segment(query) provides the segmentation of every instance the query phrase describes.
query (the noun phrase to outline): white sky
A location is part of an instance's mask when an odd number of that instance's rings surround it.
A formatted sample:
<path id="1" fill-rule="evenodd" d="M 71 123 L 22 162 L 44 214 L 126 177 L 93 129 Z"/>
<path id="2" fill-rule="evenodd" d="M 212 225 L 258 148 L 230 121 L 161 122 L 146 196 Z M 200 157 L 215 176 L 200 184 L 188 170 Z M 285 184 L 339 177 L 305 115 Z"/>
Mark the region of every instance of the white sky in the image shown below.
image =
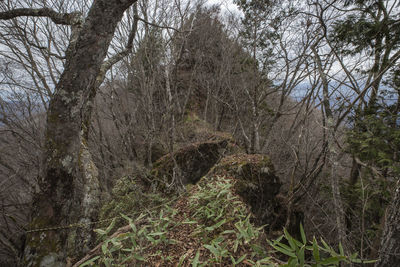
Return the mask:
<path id="1" fill-rule="evenodd" d="M 232 0 L 210 0 L 206 1 L 211 5 L 213 4 L 217 4 L 221 5 L 221 10 L 223 14 L 225 12 L 240 13 L 239 9 L 237 7 L 233 2 Z"/>

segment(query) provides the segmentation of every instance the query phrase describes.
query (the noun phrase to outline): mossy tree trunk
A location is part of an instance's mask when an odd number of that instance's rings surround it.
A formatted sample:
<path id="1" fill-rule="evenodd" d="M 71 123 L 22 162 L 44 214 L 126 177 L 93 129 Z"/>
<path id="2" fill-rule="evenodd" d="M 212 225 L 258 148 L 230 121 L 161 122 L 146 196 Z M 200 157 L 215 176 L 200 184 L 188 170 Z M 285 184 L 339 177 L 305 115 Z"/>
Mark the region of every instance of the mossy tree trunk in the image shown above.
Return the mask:
<path id="1" fill-rule="evenodd" d="M 21 16 L 38 16 L 49 17 L 54 23 L 74 26 L 69 46 L 66 52 L 65 68 L 50 100 L 47 116 L 46 141 L 46 149 L 43 175 L 39 181 L 40 193 L 35 195 L 31 228 L 36 229 L 81 223 L 89 226 L 85 227 L 64 229 L 49 231 L 28 232 L 24 254 L 24 262 L 26 266 L 64 266 L 68 257 L 78 256 L 87 251 L 93 240 L 93 232 L 89 223 L 96 219 L 99 200 L 99 186 L 97 170 L 88 148 L 88 132 L 93 103 L 99 83 L 99 77 L 104 77 L 104 61 L 115 30 L 124 13 L 137 0 L 94 0 L 85 19 L 76 20 L 74 25 L 72 18 L 76 18 L 77 13 L 62 14 L 48 8 L 36 9 L 16 9 L 0 13 L 0 19 L 10 19 Z"/>

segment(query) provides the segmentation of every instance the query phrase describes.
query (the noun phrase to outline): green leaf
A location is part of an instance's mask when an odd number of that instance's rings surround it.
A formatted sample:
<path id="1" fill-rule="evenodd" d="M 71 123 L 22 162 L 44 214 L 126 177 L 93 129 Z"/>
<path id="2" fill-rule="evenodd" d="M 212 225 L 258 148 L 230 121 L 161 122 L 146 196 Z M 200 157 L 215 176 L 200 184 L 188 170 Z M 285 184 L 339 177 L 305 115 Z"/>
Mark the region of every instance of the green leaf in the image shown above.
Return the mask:
<path id="1" fill-rule="evenodd" d="M 357 258 L 358 257 L 358 253 L 356 252 L 354 253 L 349 257 L 353 258 Z"/>
<path id="2" fill-rule="evenodd" d="M 298 267 L 298 263 L 297 258 L 290 258 L 287 265 L 289 267 Z"/>
<path id="3" fill-rule="evenodd" d="M 224 189 L 222 190 L 218 193 L 217 198 L 218 198 L 222 195 L 224 195 L 230 192 L 229 191 L 228 189 Z"/>
<path id="4" fill-rule="evenodd" d="M 122 263 L 122 264 L 132 260 L 134 257 L 134 255 L 131 255 L 123 259 L 121 263 Z"/>
<path id="5" fill-rule="evenodd" d="M 212 243 L 214 244 L 218 244 L 224 241 L 225 240 L 223 236 L 218 236 L 217 238 L 213 239 Z"/>
<path id="6" fill-rule="evenodd" d="M 165 232 L 152 232 L 154 233 L 149 233 L 148 236 L 161 236 L 165 234 Z"/>
<path id="7" fill-rule="evenodd" d="M 340 256 L 344 256 L 344 250 L 342 245 L 339 241 L 339 248 Z"/>
<path id="8" fill-rule="evenodd" d="M 321 261 L 320 263 L 324 265 L 329 265 L 333 264 L 336 265 L 340 263 L 340 261 L 341 261 L 346 259 L 346 257 L 338 256 L 340 257 L 330 257 Z"/>
<path id="9" fill-rule="evenodd" d="M 139 236 L 143 234 L 146 230 L 148 226 L 149 225 L 144 225 L 139 231 L 137 235 Z"/>
<path id="10" fill-rule="evenodd" d="M 122 241 L 127 239 L 133 234 L 128 232 L 126 233 L 125 233 L 118 235 L 116 239 L 119 241 Z"/>
<path id="11" fill-rule="evenodd" d="M 236 262 L 236 264 L 238 264 L 244 260 L 247 256 L 247 254 L 245 254 L 241 256 Z"/>
<path id="12" fill-rule="evenodd" d="M 122 245 L 120 241 L 117 240 L 117 238 L 113 238 L 109 240 L 111 241 L 111 243 L 116 247 L 120 247 Z"/>
<path id="13" fill-rule="evenodd" d="M 106 231 L 105 229 L 106 234 L 110 233 L 110 232 L 114 227 L 116 222 L 116 218 L 113 218 L 112 222 L 110 224 L 106 229 Z"/>
<path id="14" fill-rule="evenodd" d="M 200 262 L 199 263 L 200 251 L 197 251 L 197 252 L 194 259 L 193 258 L 192 264 L 191 262 L 192 267 L 196 267 L 198 266 Z"/>
<path id="15" fill-rule="evenodd" d="M 182 224 L 195 224 L 198 222 L 196 221 L 186 221 L 182 222 Z"/>
<path id="16" fill-rule="evenodd" d="M 146 236 L 146 237 L 151 243 L 155 243 L 156 240 L 150 236 Z"/>
<path id="17" fill-rule="evenodd" d="M 293 251 L 294 252 L 293 248 L 292 250 L 291 247 L 287 246 L 287 245 L 280 242 L 274 242 L 274 245 L 276 245 L 284 249 L 289 251 Z"/>
<path id="18" fill-rule="evenodd" d="M 303 244 L 305 245 L 307 242 L 306 237 L 303 226 L 300 222 L 300 232 Z"/>
<path id="19" fill-rule="evenodd" d="M 205 228 L 205 230 L 209 231 L 213 231 L 223 225 L 226 221 L 226 219 L 225 219 L 221 220 L 221 221 L 217 223 L 212 226 L 208 227 Z"/>
<path id="20" fill-rule="evenodd" d="M 211 245 L 204 245 L 204 247 L 208 249 L 215 257 L 219 257 L 220 255 L 219 251 L 213 246 Z"/>
<path id="21" fill-rule="evenodd" d="M 292 239 L 294 243 L 296 246 L 296 251 L 298 251 L 298 248 L 302 247 L 302 246 L 306 244 L 303 244 L 303 243 L 299 241 L 294 238 Z"/>
<path id="22" fill-rule="evenodd" d="M 305 245 L 304 245 L 300 248 L 298 256 L 300 267 L 303 267 L 304 266 L 305 258 L 304 254 L 305 250 Z"/>
<path id="23" fill-rule="evenodd" d="M 146 214 L 142 213 L 136 218 L 135 222 L 136 221 L 139 221 L 140 220 L 146 216 Z"/>
<path id="24" fill-rule="evenodd" d="M 332 254 L 333 249 L 321 238 L 321 241 L 324 247 L 325 248 L 320 248 L 324 251 Z"/>
<path id="25" fill-rule="evenodd" d="M 292 257 L 296 257 L 295 253 L 289 249 L 285 249 L 276 245 L 272 244 L 271 246 L 278 251 L 288 256 Z"/>
<path id="26" fill-rule="evenodd" d="M 178 267 L 181 267 L 185 259 L 188 255 L 187 253 L 186 253 L 182 255 L 179 259 Z"/>
<path id="27" fill-rule="evenodd" d="M 314 236 L 313 239 L 313 256 L 317 263 L 321 262 L 320 261 L 320 259 L 319 248 L 316 240 Z"/>
<path id="28" fill-rule="evenodd" d="M 78 267 L 81 267 L 88 266 L 95 262 L 96 260 L 100 258 L 100 256 L 97 256 L 85 262 Z"/>
<path id="29" fill-rule="evenodd" d="M 236 232 L 233 230 L 226 230 L 221 233 L 222 235 L 227 234 L 231 234 Z"/>
<path id="30" fill-rule="evenodd" d="M 106 231 L 105 231 L 101 229 L 95 229 L 94 231 L 99 234 L 99 235 L 104 236 L 106 235 Z"/>
<path id="31" fill-rule="evenodd" d="M 265 257 L 265 258 L 258 260 L 257 263 L 270 263 L 271 259 L 271 257 Z"/>
<path id="32" fill-rule="evenodd" d="M 358 263 L 369 264 L 375 263 L 379 260 L 368 260 L 354 259 L 350 259 L 350 261 L 354 263 Z"/>
<path id="33" fill-rule="evenodd" d="M 284 231 L 285 237 L 289 243 L 290 246 L 293 251 L 296 250 L 296 246 L 294 242 L 293 243 L 293 239 L 286 229 L 284 227 Z"/>
<path id="34" fill-rule="evenodd" d="M 229 255 L 232 262 L 233 266 L 236 266 L 237 262 L 236 264 L 235 258 L 231 255 Z"/>
<path id="35" fill-rule="evenodd" d="M 103 255 L 106 255 L 108 251 L 108 245 L 109 241 L 107 239 L 106 243 L 105 241 L 101 247 Z"/>
<path id="36" fill-rule="evenodd" d="M 144 257 L 138 254 L 135 253 L 133 254 L 135 259 L 141 261 L 146 261 Z"/>
<path id="37" fill-rule="evenodd" d="M 253 228 L 253 227 L 249 222 L 247 229 L 248 236 L 249 238 L 253 238 L 255 235 Z"/>
<path id="38" fill-rule="evenodd" d="M 251 244 L 251 249 L 255 252 L 251 253 L 253 254 L 255 253 L 258 257 L 262 257 L 262 258 L 266 257 L 266 252 L 264 248 L 264 247 L 261 246 L 256 244 Z"/>
<path id="39" fill-rule="evenodd" d="M 119 213 L 121 217 L 128 221 L 128 222 L 132 222 L 133 220 L 129 217 L 123 214 L 124 213 Z"/>
<path id="40" fill-rule="evenodd" d="M 234 252 L 235 254 L 238 248 L 239 244 L 239 242 L 240 242 L 237 238 L 234 243 Z"/>
<path id="41" fill-rule="evenodd" d="M 279 236 L 277 239 L 276 238 L 274 242 L 280 242 L 283 238 L 285 236 L 281 235 L 283 236 Z"/>

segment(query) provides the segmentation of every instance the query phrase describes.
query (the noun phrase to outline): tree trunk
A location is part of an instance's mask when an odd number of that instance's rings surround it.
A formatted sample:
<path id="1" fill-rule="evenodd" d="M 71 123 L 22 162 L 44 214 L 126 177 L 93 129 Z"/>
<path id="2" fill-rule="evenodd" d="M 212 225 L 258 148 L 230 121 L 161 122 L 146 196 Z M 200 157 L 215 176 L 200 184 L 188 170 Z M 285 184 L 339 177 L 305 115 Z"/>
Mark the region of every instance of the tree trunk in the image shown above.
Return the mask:
<path id="1" fill-rule="evenodd" d="M 313 46 L 312 49 L 320 76 L 322 81 L 323 99 L 322 104 L 325 112 L 326 120 L 326 127 L 327 143 L 329 151 L 328 152 L 328 158 L 330 163 L 331 173 L 331 183 L 332 195 L 335 213 L 336 224 L 338 236 L 338 240 L 342 245 L 346 254 L 349 254 L 350 250 L 350 243 L 347 237 L 346 232 L 346 227 L 345 212 L 343 202 L 341 196 L 339 184 L 339 177 L 336 172 L 338 167 L 339 158 L 339 154 L 335 145 L 335 122 L 333 112 L 330 105 L 329 82 L 326 73 L 324 72 L 322 62 L 320 57 L 315 46 Z"/>
<path id="2" fill-rule="evenodd" d="M 360 173 L 360 165 L 353 156 L 351 172 L 350 173 L 350 178 L 349 183 L 352 187 L 353 186 L 357 183 Z"/>
<path id="3" fill-rule="evenodd" d="M 259 128 L 259 124 L 258 119 L 259 121 L 259 116 L 257 104 L 257 97 L 256 99 L 257 93 L 255 93 L 252 105 L 252 125 L 251 140 L 251 144 L 250 153 L 253 154 L 259 153 L 260 149 L 260 143 Z"/>
<path id="4" fill-rule="evenodd" d="M 54 95 L 50 101 L 47 117 L 45 167 L 39 186 L 42 191 L 34 198 L 33 217 L 30 229 L 36 229 L 63 226 L 77 223 L 86 225 L 82 227 L 73 227 L 57 230 L 28 232 L 24 255 L 24 261 L 26 266 L 64 266 L 67 257 L 80 256 L 88 250 L 94 239 L 91 222 L 97 219 L 97 210 L 99 203 L 99 185 L 97 171 L 88 148 L 88 132 L 93 103 L 96 93 L 96 80 L 118 23 L 121 19 L 124 12 L 136 0 L 95 0 L 92 5 L 85 21 L 78 34 L 76 42 L 71 42 L 69 47 L 64 71 L 55 89 Z"/>
<path id="5" fill-rule="evenodd" d="M 396 189 L 394 193 L 393 200 L 388 210 L 387 215 L 385 227 L 383 233 L 380 250 L 379 257 L 379 261 L 375 265 L 375 267 L 387 267 L 400 266 L 400 179 L 397 183 Z"/>

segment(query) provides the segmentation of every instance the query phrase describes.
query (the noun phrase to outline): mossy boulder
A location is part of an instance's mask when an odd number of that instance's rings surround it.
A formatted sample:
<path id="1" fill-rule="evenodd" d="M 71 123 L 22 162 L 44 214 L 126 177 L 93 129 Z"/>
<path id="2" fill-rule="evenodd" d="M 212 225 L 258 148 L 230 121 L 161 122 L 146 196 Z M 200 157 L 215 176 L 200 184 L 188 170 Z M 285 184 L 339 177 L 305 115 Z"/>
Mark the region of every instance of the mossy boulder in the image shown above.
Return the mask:
<path id="1" fill-rule="evenodd" d="M 275 174 L 274 168 L 268 156 L 257 154 L 235 154 L 222 159 L 220 163 L 213 168 L 209 175 L 230 177 L 235 180 L 234 191 L 240 196 L 246 204 L 250 206 L 252 211 L 261 224 L 273 225 L 278 217 L 277 210 L 281 207 L 282 203 L 277 196 L 282 185 L 279 179 Z"/>
<path id="2" fill-rule="evenodd" d="M 197 183 L 217 162 L 220 159 L 229 143 L 229 138 L 217 138 L 217 140 L 211 140 L 204 142 L 195 143 L 188 146 L 184 147 L 173 153 L 167 154 L 154 163 L 151 173 L 155 183 L 161 189 L 167 189 L 167 191 L 171 188 L 175 188 L 178 186 Z"/>

